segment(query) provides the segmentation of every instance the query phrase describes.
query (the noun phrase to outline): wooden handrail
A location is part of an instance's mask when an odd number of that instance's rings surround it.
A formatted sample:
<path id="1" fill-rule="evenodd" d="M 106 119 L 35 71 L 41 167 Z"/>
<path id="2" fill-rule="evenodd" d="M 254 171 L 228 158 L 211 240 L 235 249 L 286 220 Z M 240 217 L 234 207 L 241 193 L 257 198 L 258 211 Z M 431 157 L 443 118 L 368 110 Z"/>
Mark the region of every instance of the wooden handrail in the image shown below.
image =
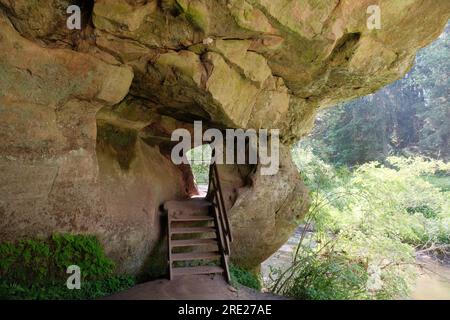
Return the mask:
<path id="1" fill-rule="evenodd" d="M 219 222 L 219 228 L 221 228 L 222 233 L 225 238 L 220 240 L 222 240 L 224 249 L 227 255 L 230 255 L 230 244 L 233 240 L 230 223 L 228 217 L 226 209 L 221 186 L 219 173 L 216 164 L 212 163 L 210 166 L 209 179 L 209 190 L 208 192 L 214 206 L 214 210 L 216 210 L 218 214 Z"/>
<path id="2" fill-rule="evenodd" d="M 225 221 L 226 227 L 226 233 L 228 236 L 230 242 L 234 241 L 233 240 L 231 232 L 231 228 L 224 200 L 218 171 L 217 166 L 214 162 L 212 166 L 214 174 L 214 177 L 217 183 L 217 192 L 222 208 L 222 214 Z"/>
<path id="3" fill-rule="evenodd" d="M 218 227 L 220 230 L 219 234 L 221 238 L 220 239 L 222 247 L 226 255 L 230 255 L 230 249 L 229 238 L 227 233 L 226 226 L 222 212 L 222 206 L 220 205 L 219 198 L 215 195 L 218 193 L 214 193 L 213 196 L 212 203 L 213 201 L 213 208 L 215 211 L 218 221 Z M 216 180 L 212 180 L 212 183 L 214 190 L 217 190 Z"/>

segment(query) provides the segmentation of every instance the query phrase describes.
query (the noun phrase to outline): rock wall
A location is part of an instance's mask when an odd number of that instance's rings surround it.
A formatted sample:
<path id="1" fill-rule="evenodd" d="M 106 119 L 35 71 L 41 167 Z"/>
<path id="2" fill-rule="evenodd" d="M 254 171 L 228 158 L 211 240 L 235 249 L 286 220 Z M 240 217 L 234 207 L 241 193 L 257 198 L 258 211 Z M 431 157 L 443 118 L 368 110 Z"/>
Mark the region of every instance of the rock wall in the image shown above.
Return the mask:
<path id="1" fill-rule="evenodd" d="M 174 165 L 170 159 L 170 133 L 177 128 L 192 130 L 192 120 L 202 120 L 205 128 L 254 128 L 281 129 L 281 170 L 276 176 L 260 176 L 260 167 L 242 166 L 224 166 L 220 168 L 224 181 L 235 237 L 233 256 L 235 262 L 249 268 L 255 267 L 282 244 L 308 207 L 307 193 L 290 159 L 289 146 L 310 130 L 317 109 L 372 92 L 404 75 L 413 62 L 416 51 L 437 37 L 449 18 L 450 4 L 449 0 L 331 0 L 76 0 L 82 11 L 82 30 L 66 29 L 68 0 L 35 1 L 19 0 L 0 0 L 0 241 L 47 235 L 56 232 L 90 233 L 98 235 L 110 256 L 117 262 L 118 271 L 139 272 L 155 263 L 152 259 L 163 256 L 164 225 L 161 221 L 161 205 L 165 200 L 185 198 L 196 192 L 189 167 Z M 381 30 L 367 29 L 367 6 L 377 3 L 381 9 Z"/>

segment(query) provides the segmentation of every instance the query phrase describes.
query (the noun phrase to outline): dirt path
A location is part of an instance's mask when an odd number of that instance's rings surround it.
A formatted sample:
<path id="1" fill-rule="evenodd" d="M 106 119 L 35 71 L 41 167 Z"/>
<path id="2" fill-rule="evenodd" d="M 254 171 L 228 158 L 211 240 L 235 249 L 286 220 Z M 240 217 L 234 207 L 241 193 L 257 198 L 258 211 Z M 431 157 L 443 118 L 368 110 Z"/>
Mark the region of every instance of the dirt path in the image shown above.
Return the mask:
<path id="1" fill-rule="evenodd" d="M 424 265 L 424 268 L 420 268 L 418 271 L 419 274 L 410 296 L 412 299 L 419 300 L 450 300 L 450 265 L 443 265 L 427 256 L 422 256 L 418 258 L 418 262 Z"/>
<path id="2" fill-rule="evenodd" d="M 299 226 L 289 240 L 276 252 L 265 261 L 261 265 L 261 271 L 263 279 L 265 284 L 270 284 L 270 272 L 271 268 L 275 268 L 279 269 L 284 270 L 291 264 L 293 254 L 297 247 L 300 241 L 301 235 L 303 231 L 303 227 Z"/>
<path id="3" fill-rule="evenodd" d="M 236 289 L 227 284 L 222 276 L 206 276 L 189 276 L 179 277 L 171 281 L 163 279 L 145 283 L 138 285 L 128 290 L 103 298 L 106 300 L 195 300 L 282 300 L 285 298 L 265 293 L 261 293 L 246 287 L 241 287 Z"/>

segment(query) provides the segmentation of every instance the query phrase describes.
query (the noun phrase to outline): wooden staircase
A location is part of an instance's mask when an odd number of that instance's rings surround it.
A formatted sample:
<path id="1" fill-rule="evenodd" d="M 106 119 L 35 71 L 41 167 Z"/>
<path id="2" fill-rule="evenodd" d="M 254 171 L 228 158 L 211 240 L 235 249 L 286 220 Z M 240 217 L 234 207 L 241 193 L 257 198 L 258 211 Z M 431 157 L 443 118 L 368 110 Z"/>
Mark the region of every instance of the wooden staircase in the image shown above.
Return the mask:
<path id="1" fill-rule="evenodd" d="M 178 276 L 187 275 L 216 274 L 223 274 L 226 280 L 230 281 L 228 262 L 230 254 L 230 243 L 232 239 L 231 232 L 221 189 L 217 168 L 214 163 L 210 168 L 210 184 L 207 198 L 194 198 L 182 201 L 169 201 L 164 204 L 164 208 L 167 213 L 168 254 L 169 276 L 171 280 Z"/>

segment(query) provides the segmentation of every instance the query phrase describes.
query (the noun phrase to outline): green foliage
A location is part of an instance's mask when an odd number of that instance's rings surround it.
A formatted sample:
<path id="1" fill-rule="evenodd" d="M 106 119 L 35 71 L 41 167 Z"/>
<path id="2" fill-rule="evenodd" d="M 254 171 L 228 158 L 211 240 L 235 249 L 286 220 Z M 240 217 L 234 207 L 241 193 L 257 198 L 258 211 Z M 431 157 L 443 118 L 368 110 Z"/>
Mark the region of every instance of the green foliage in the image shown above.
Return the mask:
<path id="1" fill-rule="evenodd" d="M 111 275 L 114 269 L 114 265 L 112 261 L 106 257 L 100 244 L 95 236 L 83 235 L 84 236 L 66 234 L 64 235 L 53 235 L 51 239 L 53 250 L 53 261 L 57 270 L 65 270 L 70 265 L 78 265 L 82 271 L 82 275 L 84 279 L 95 279 Z"/>
<path id="2" fill-rule="evenodd" d="M 418 145 L 422 152 L 430 156 L 446 159 L 450 159 L 450 120 L 450 110 L 449 106 L 450 88 L 450 79 L 448 75 L 450 71 L 450 22 L 438 40 L 419 52 L 416 61 L 416 65 L 407 81 L 423 88 L 424 95 L 426 103 L 422 107 L 418 109 L 418 117 L 421 121 L 422 125 L 419 132 L 420 136 Z"/>
<path id="3" fill-rule="evenodd" d="M 191 149 L 187 154 L 187 158 L 191 166 L 195 181 L 197 185 L 202 184 L 208 184 L 209 180 L 209 169 L 211 161 L 211 147 L 208 145 L 204 145 Z"/>
<path id="4" fill-rule="evenodd" d="M 191 164 L 191 168 L 194 175 L 196 185 L 204 184 L 208 184 L 209 176 L 209 164 L 197 163 L 193 163 L 195 164 Z"/>
<path id="5" fill-rule="evenodd" d="M 281 285 L 281 289 L 277 293 L 303 300 L 337 300 L 360 299 L 367 298 L 365 287 L 368 279 L 368 275 L 364 266 L 353 261 L 344 255 L 332 251 L 324 254 L 319 254 L 315 251 L 305 246 L 301 247 L 302 253 L 298 258 L 292 271 L 286 279 L 282 279 L 287 282 Z M 274 274 L 280 273 L 278 269 Z"/>
<path id="6" fill-rule="evenodd" d="M 124 276 L 113 276 L 114 265 L 112 261 L 106 257 L 101 246 L 96 237 L 87 235 L 56 234 L 47 239 L 32 239 L 22 240 L 15 243 L 4 242 L 0 244 L 0 298 L 9 299 L 81 299 L 101 296 L 114 292 L 116 288 L 121 289 L 134 281 L 132 277 Z M 76 265 L 80 267 L 82 279 L 82 290 L 68 290 L 66 286 L 67 275 L 66 270 L 69 265 Z"/>
<path id="7" fill-rule="evenodd" d="M 49 276 L 49 271 L 48 267 L 51 254 L 50 246 L 43 241 L 23 240 L 16 244 L 8 243 L 0 243 L 0 278 L 5 279 L 22 282 L 29 281 L 32 279 L 37 282 L 45 281 Z"/>
<path id="8" fill-rule="evenodd" d="M 259 291 L 262 289 L 262 282 L 260 278 L 260 276 L 256 275 L 250 271 L 244 269 L 233 265 L 231 265 L 230 268 L 231 281 L 234 287 L 238 284 L 240 284 L 247 287 L 255 289 Z"/>
<path id="9" fill-rule="evenodd" d="M 414 207 L 410 207 L 406 208 L 407 212 L 412 215 L 413 215 L 417 213 L 421 213 L 424 217 L 428 219 L 433 218 L 437 218 L 437 213 L 431 208 L 427 205 L 419 205 L 421 206 Z"/>
<path id="10" fill-rule="evenodd" d="M 428 160 L 418 157 L 413 158 L 391 157 L 386 159 L 384 163 L 372 162 L 364 164 L 351 172 L 347 169 L 337 169 L 315 156 L 310 148 L 305 150 L 294 148 L 293 157 L 311 191 L 312 205 L 305 221 L 306 226 L 314 226 L 314 234 L 304 234 L 298 250 L 294 256 L 292 265 L 286 270 L 274 270 L 272 288 L 273 292 L 304 299 L 389 299 L 407 296 L 409 286 L 415 275 L 415 250 L 449 243 L 450 231 L 450 193 L 439 189 L 424 178 L 437 175 L 444 176 L 450 171 L 450 164 L 442 161 Z"/>
<path id="11" fill-rule="evenodd" d="M 441 192 L 449 192 L 450 190 L 450 176 L 442 173 L 438 173 L 437 175 L 431 176 L 424 176 L 423 179 L 427 181 L 431 184 L 437 188 L 441 190 Z"/>
<path id="12" fill-rule="evenodd" d="M 7 300 L 77 300 L 94 299 L 110 295 L 114 293 L 128 289 L 136 284 L 135 278 L 132 276 L 112 276 L 108 278 L 100 280 L 83 281 L 80 290 L 68 290 L 65 281 L 54 281 L 39 285 L 33 284 L 29 285 L 13 283 L 2 280 L 0 280 L 0 299 Z"/>

